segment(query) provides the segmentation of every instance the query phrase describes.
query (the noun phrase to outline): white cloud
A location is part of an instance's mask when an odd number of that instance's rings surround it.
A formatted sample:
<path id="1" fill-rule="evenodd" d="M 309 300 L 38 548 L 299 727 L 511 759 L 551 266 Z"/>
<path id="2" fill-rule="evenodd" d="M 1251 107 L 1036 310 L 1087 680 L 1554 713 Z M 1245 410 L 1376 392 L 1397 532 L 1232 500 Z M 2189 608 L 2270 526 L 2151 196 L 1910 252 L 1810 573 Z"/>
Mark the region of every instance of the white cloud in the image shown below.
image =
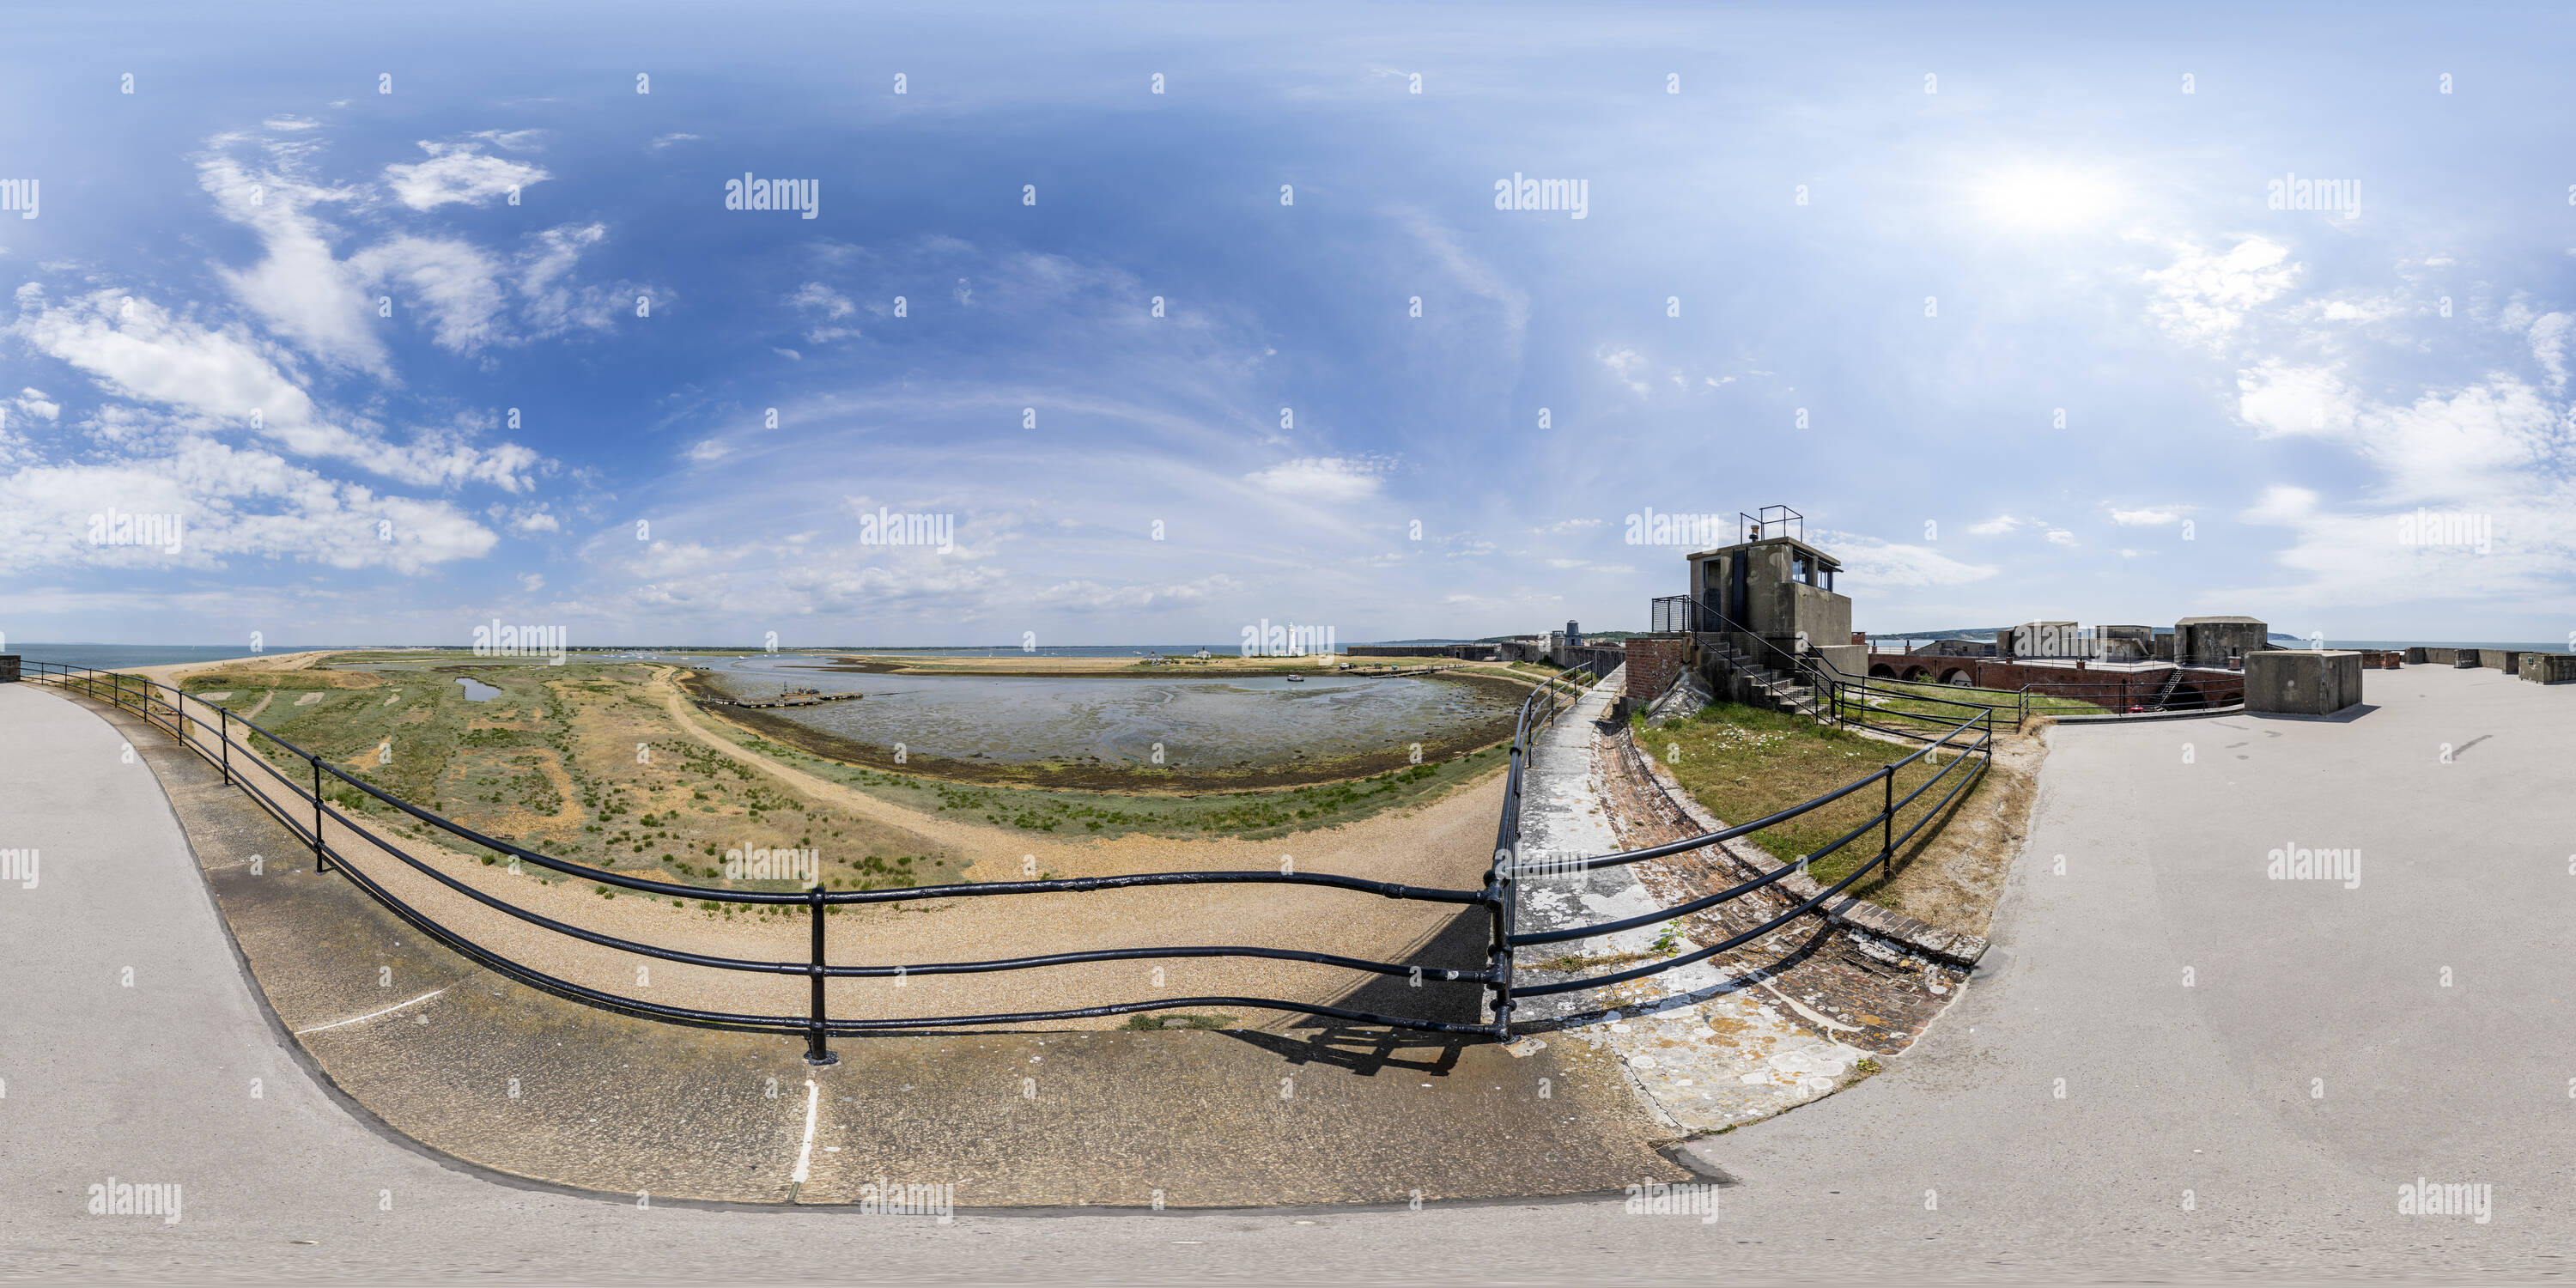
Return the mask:
<path id="1" fill-rule="evenodd" d="M 374 328 L 374 314 L 354 272 L 332 254 L 329 227 L 308 212 L 310 206 L 357 201 L 356 190 L 318 187 L 276 170 L 250 172 L 219 149 L 239 143 L 238 136 L 220 136 L 213 142 L 218 150 L 199 159 L 199 180 L 225 218 L 251 228 L 260 238 L 265 256 L 257 265 L 241 270 L 219 267 L 215 270 L 241 304 L 312 355 L 336 367 L 362 369 L 386 379 L 392 377 L 383 341 Z"/>
<path id="2" fill-rule="evenodd" d="M 2162 526 L 2178 522 L 2193 506 L 2163 506 L 2130 510 L 2110 509 L 2109 514 L 2113 521 L 2122 526 Z"/>
<path id="3" fill-rule="evenodd" d="M 1612 372 L 1614 376 L 1634 392 L 1642 396 L 1648 392 L 1648 385 L 1640 376 L 1648 364 L 1648 360 L 1632 349 L 1624 348 L 1611 352 L 1604 346 L 1595 356 Z"/>
<path id="4" fill-rule="evenodd" d="M 2000 515 L 1994 519 L 1969 526 L 1967 530 L 1971 534 L 1989 536 L 2007 534 L 2022 526 L 2022 519 L 2008 515 Z"/>
<path id="5" fill-rule="evenodd" d="M 31 387 L 25 387 L 9 404 L 20 412 L 49 422 L 58 420 L 61 409 L 59 404 L 42 391 Z"/>
<path id="6" fill-rule="evenodd" d="M 803 308 L 820 310 L 825 317 L 835 319 L 852 315 L 856 306 L 845 296 L 820 282 L 806 282 L 789 299 L 789 304 Z"/>
<path id="7" fill-rule="evenodd" d="M 542 589 L 546 584 L 543 574 L 532 572 L 520 576 L 518 580 L 523 590 L 528 593 L 533 593 Z"/>
<path id="8" fill-rule="evenodd" d="M 2239 418 L 2266 436 L 2337 432 L 2351 427 L 2356 413 L 2356 398 L 2329 366 L 2293 367 L 2276 358 L 2267 358 L 2253 369 L 2239 372 Z"/>
<path id="9" fill-rule="evenodd" d="M 845 296 L 820 282 L 807 282 L 787 300 L 793 306 L 818 313 L 826 320 L 848 317 L 857 313 L 857 306 Z M 808 329 L 804 336 L 808 343 L 820 345 L 858 337 L 862 334 L 854 328 L 819 325 Z"/>
<path id="10" fill-rule="evenodd" d="M 2565 394 L 2567 388 L 2569 372 L 2567 355 L 2572 323 L 2576 323 L 2576 315 L 2564 312 L 2553 312 L 2533 320 L 2527 334 L 2532 353 L 2545 372 L 2548 385 L 2553 393 Z"/>
<path id="11" fill-rule="evenodd" d="M 153 451 L 71 463 L 30 464 L 0 475 L 0 541 L 17 567 L 170 565 L 201 570 L 217 570 L 242 557 L 308 562 L 344 569 L 383 567 L 406 573 L 488 553 L 498 538 L 447 502 L 381 495 L 363 486 L 332 480 L 266 451 L 234 449 L 179 422 L 162 423 Z M 181 517 L 181 548 L 90 546 L 88 517 L 111 509 L 138 514 L 174 513 Z"/>
<path id="12" fill-rule="evenodd" d="M 2315 512 L 2320 498 L 2318 493 L 2309 489 L 2286 485 L 2274 485 L 2266 488 L 2255 505 L 2244 511 L 2240 517 L 2246 522 L 2257 524 L 2280 524 L 2297 523 Z"/>
<path id="13" fill-rule="evenodd" d="M 535 165 L 479 153 L 462 146 L 421 141 L 418 145 L 432 155 L 430 160 L 415 163 L 387 165 L 383 176 L 399 201 L 413 210 L 429 210 L 450 203 L 472 205 L 499 198 L 551 177 L 547 171 Z M 534 133 L 524 131 L 503 137 L 515 138 Z"/>
<path id="14" fill-rule="evenodd" d="M 1996 566 L 1962 563 L 1927 546 L 1890 543 L 1856 534 L 1818 530 L 1814 540 L 1836 553 L 1843 569 L 1836 588 L 1880 589 L 1952 586 L 1985 580 L 1997 575 Z"/>
<path id="15" fill-rule="evenodd" d="M 454 352 L 469 353 L 508 337 L 502 321 L 508 302 L 500 282 L 502 266 L 481 250 L 463 241 L 400 236 L 361 252 L 347 261 L 358 279 L 373 287 L 389 287 L 398 294 L 397 309 L 416 306 L 430 315 L 435 343 Z"/>
<path id="16" fill-rule="evenodd" d="M 584 253 L 606 241 L 606 226 L 595 222 L 581 225 L 568 224 L 540 232 L 516 261 L 517 289 L 525 301 L 525 316 L 539 335 L 550 336 L 580 330 L 607 332 L 620 317 L 629 316 L 637 295 L 651 295 L 657 307 L 667 305 L 672 295 L 666 288 L 646 288 L 627 282 L 581 286 L 570 281 L 571 271 Z"/>
<path id="17" fill-rule="evenodd" d="M 2168 269 L 2148 271 L 2143 279 L 2155 289 L 2146 311 L 2170 335 L 2188 341 L 2217 344 L 2238 328 L 2250 312 L 2285 293 L 2297 279 L 2301 266 L 2288 262 L 2288 248 L 2259 236 L 2250 236 L 2225 252 L 2213 253 L 2188 243 L 2177 243 L 2175 261 Z"/>
<path id="18" fill-rule="evenodd" d="M 388 443 L 361 422 L 326 412 L 274 363 L 270 354 L 237 327 L 218 331 L 171 315 L 152 302 L 109 290 L 50 306 L 38 288 L 19 291 L 22 315 L 11 331 L 37 349 L 88 373 L 114 394 L 188 412 L 218 425 L 246 427 L 257 412 L 257 431 L 299 455 L 344 460 L 409 484 L 484 482 L 512 491 L 527 490 L 538 455 L 512 443 L 479 449 L 453 434 L 421 432 L 411 444 Z"/>
<path id="19" fill-rule="evenodd" d="M 1517 368 L 1522 358 L 1531 306 L 1526 289 L 1516 284 L 1512 275 L 1498 271 L 1466 250 L 1453 229 L 1424 213 L 1415 212 L 1406 219 L 1405 227 L 1428 258 L 1464 291 L 1488 302 L 1500 319 L 1500 335 L 1495 341 L 1485 341 L 1494 360 L 1505 369 Z M 1445 314 L 1426 314 L 1446 321 Z"/>
<path id="20" fill-rule="evenodd" d="M 480 139 L 506 151 L 529 151 L 538 150 L 538 142 L 544 131 L 532 128 L 512 131 L 494 129 L 474 132 L 467 137 Z"/>
<path id="21" fill-rule="evenodd" d="M 698 140 L 702 137 L 691 133 L 672 133 L 654 137 L 647 146 L 652 150 L 658 151 L 678 143 Z"/>
<path id="22" fill-rule="evenodd" d="M 2046 533 L 2046 540 L 2054 544 L 2071 547 L 2077 544 L 2074 535 L 2069 531 L 2061 529 L 2052 529 Z"/>
<path id="23" fill-rule="evenodd" d="M 1378 493 L 1384 466 L 1369 461 L 1340 458 L 1320 457 L 1291 460 L 1244 476 L 1246 481 L 1265 491 L 1284 496 L 1331 502 L 1344 502 L 1364 499 Z"/>

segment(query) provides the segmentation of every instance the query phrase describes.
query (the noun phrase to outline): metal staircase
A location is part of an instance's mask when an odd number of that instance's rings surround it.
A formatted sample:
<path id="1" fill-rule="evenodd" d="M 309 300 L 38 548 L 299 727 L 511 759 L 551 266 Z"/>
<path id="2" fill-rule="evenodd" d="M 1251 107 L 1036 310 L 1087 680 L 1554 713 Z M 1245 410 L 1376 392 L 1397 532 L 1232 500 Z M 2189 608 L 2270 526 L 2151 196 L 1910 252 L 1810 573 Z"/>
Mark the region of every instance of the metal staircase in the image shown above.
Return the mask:
<path id="1" fill-rule="evenodd" d="M 2167 709 L 2167 704 L 2180 684 L 2184 674 L 2181 666 L 2176 666 L 2167 676 L 2163 684 L 2147 705 L 2148 711 L 2162 711 Z"/>

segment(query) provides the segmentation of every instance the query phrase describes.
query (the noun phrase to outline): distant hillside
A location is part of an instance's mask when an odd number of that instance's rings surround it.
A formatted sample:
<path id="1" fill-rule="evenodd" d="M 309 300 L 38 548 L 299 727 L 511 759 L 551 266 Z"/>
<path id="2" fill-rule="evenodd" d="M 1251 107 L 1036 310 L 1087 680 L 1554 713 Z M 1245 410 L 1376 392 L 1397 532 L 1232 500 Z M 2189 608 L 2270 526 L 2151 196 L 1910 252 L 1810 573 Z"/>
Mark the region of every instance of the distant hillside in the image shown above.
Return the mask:
<path id="1" fill-rule="evenodd" d="M 1647 632 L 1611 631 L 1587 631 L 1580 636 L 1586 641 L 1622 642 Z M 1542 631 L 1523 635 L 1483 637 L 1473 641 L 1423 641 L 1435 643 L 1499 643 L 1546 634 Z"/>
<path id="2" fill-rule="evenodd" d="M 1869 639 L 1899 639 L 1922 640 L 1951 639 L 1986 641 L 1994 638 L 2010 628 L 1997 627 L 1993 628 L 1956 628 L 1928 631 L 1900 632 L 1869 632 Z"/>

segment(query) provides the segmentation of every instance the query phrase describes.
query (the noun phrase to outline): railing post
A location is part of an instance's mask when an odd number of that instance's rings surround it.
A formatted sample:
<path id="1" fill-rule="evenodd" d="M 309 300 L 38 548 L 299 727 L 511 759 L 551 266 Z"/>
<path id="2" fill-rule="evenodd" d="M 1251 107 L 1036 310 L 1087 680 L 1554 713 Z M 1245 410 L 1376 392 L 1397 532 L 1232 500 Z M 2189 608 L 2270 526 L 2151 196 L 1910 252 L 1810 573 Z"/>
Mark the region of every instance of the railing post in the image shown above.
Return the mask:
<path id="1" fill-rule="evenodd" d="M 808 1045 L 804 1058 L 809 1066 L 825 1066 L 837 1063 L 838 1056 L 828 1049 L 828 1027 L 825 966 L 826 956 L 826 907 L 823 887 L 817 885 L 808 890 L 811 925 L 810 995 Z"/>
<path id="2" fill-rule="evenodd" d="M 1513 1007 L 1510 985 L 1512 961 L 1509 939 L 1513 907 L 1505 868 L 1516 865 L 1519 830 L 1516 816 L 1519 802 L 1507 785 L 1503 834 L 1509 844 L 1496 846 L 1486 878 L 1483 901 L 1488 909 L 1491 929 L 1488 956 L 1489 989 L 1494 1039 L 1508 1042 L 1510 1014 Z M 1507 764 L 1507 775 L 1514 767 Z"/>
<path id="3" fill-rule="evenodd" d="M 219 742 L 221 749 L 222 766 L 224 781 L 228 787 L 231 783 L 229 768 L 229 708 L 218 707 L 219 717 Z"/>
<path id="4" fill-rule="evenodd" d="M 1884 771 L 1884 801 L 1882 813 L 1882 859 L 1892 867 L 1893 784 L 1897 768 L 1891 763 Z"/>
<path id="5" fill-rule="evenodd" d="M 313 791 L 315 808 L 313 844 L 317 876 L 328 871 L 323 839 L 323 818 L 322 776 L 318 756 L 309 757 L 313 771 Z"/>

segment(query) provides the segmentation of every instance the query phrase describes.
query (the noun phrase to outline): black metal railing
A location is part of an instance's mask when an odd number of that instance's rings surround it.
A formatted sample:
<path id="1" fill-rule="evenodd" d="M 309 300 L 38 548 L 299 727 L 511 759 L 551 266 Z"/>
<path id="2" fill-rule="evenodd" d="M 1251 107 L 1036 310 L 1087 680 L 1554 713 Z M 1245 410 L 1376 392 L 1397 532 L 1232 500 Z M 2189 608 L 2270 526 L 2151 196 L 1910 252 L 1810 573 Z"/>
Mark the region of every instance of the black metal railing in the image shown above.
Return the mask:
<path id="1" fill-rule="evenodd" d="M 1523 790 L 1534 741 L 1576 703 L 1581 673 L 1563 670 L 1538 683 L 1521 703 L 1509 749 L 1493 862 L 1475 890 L 1429 888 L 1336 875 L 1248 871 L 1172 872 L 852 891 L 748 891 L 656 881 L 558 859 L 463 825 L 401 800 L 222 706 L 156 681 L 75 666 L 30 661 L 25 677 L 128 709 L 196 751 L 313 850 L 317 872 L 337 871 L 396 916 L 477 963 L 538 989 L 613 1012 L 696 1027 L 802 1035 L 811 1063 L 831 1063 L 831 1036 L 951 1027 L 1016 1025 L 1198 1007 L 1270 1009 L 1357 1023 L 1508 1040 L 1516 998 L 1586 990 L 1657 974 L 1739 947 L 1822 905 L 1892 857 L 1990 766 L 1995 735 L 1993 710 L 1951 722 L 1938 737 L 1899 729 L 1925 746 L 1840 788 L 1760 819 L 1644 849 L 1566 860 L 1525 861 L 1520 854 Z M 1490 927 L 1484 968 L 1436 970 L 1302 949 L 1208 945 L 1102 949 L 993 960 L 889 965 L 834 965 L 828 957 L 827 914 L 833 906 L 945 898 L 999 897 L 1206 884 L 1305 885 L 1485 909 Z M 1474 1024 L 1251 996 L 1203 996 L 980 1015 L 849 1018 L 830 1015 L 826 980 L 1013 971 L 1092 962 L 1197 957 L 1260 958 L 1483 985 L 1488 1015 Z M 325 776 L 432 828 L 496 854 L 605 886 L 713 903 L 805 907 L 811 920 L 810 952 L 804 961 L 767 961 L 702 954 L 631 940 L 544 916 L 469 884 L 388 842 L 329 803 Z M 395 894 L 354 855 L 366 850 L 330 837 L 334 820 L 342 832 L 464 898 L 543 930 L 638 956 L 722 970 L 808 977 L 812 990 L 803 1016 L 725 1012 L 645 1001 L 550 975 L 473 940 Z M 1525 934 L 1515 928 L 1521 882 L 1675 855 L 1763 831 L 1864 791 L 1879 785 L 1882 807 L 1827 846 L 1725 890 L 1639 915 L 1588 926 Z M 1516 987 L 1514 949 L 1625 931 L 1702 912 L 1765 888 L 1843 850 L 1876 829 L 1879 847 L 1850 873 L 1753 928 L 1689 953 L 1614 974 Z M 1957 780 L 1900 834 L 1894 826 L 1900 814 L 1955 773 Z M 259 751 L 260 740 L 311 770 L 309 790 Z M 1940 768 L 1899 799 L 1897 775 L 1929 756 Z M 275 785 L 254 787 L 251 766 Z"/>
<path id="2" fill-rule="evenodd" d="M 810 1063 L 831 1063 L 830 1036 L 929 1028 L 1026 1024 L 1198 1007 L 1234 1007 L 1294 1012 L 1354 1023 L 1507 1039 L 1512 980 L 1508 946 L 1513 891 L 1502 861 L 1489 869 L 1479 890 L 1450 890 L 1321 873 L 1199 871 L 859 890 L 751 891 L 658 881 L 569 862 L 473 829 L 400 799 L 220 705 L 141 677 L 55 663 L 27 662 L 24 679 L 65 689 L 137 714 L 205 758 L 312 849 L 317 873 L 337 871 L 395 915 L 451 948 L 498 973 L 563 997 L 619 1013 L 700 1027 L 803 1035 Z M 1482 970 L 1431 969 L 1301 949 L 1208 945 L 1102 949 L 993 960 L 889 965 L 834 965 L 827 959 L 827 912 L 836 906 L 946 898 L 971 898 L 1219 884 L 1303 885 L 1487 909 L 1494 948 Z M 826 980 L 1013 971 L 1092 962 L 1193 957 L 1259 958 L 1313 964 L 1383 975 L 1483 984 L 1492 1021 L 1472 1024 L 1263 997 L 1201 996 L 980 1015 L 849 1018 L 829 1014 Z M 328 802 L 325 776 L 440 832 L 510 859 L 618 889 L 709 903 L 805 907 L 811 920 L 810 954 L 804 961 L 764 961 L 690 952 L 623 938 L 547 917 L 467 883 L 376 835 Z M 466 899 L 541 929 L 637 956 L 721 970 L 808 977 L 812 990 L 805 1015 L 750 1014 L 677 1006 L 604 991 L 548 974 L 463 935 L 397 895 L 356 856 L 370 847 Z M 1551 724 L 1571 700 L 1570 671 L 1540 681 L 1520 706 L 1507 768 L 1505 841 L 1496 854 L 1507 854 L 1530 737 Z M 261 740 L 311 769 L 310 789 L 279 769 L 257 746 Z M 248 772 L 254 766 L 275 784 L 255 786 Z M 350 841 L 336 843 L 327 826 L 334 820 Z"/>
<path id="3" fill-rule="evenodd" d="M 1850 783 L 1768 816 L 1658 845 L 1618 853 L 1567 860 L 1544 859 L 1511 864 L 1512 878 L 1555 878 L 1689 852 L 1776 827 L 1876 785 L 1882 789 L 1882 808 L 1825 846 L 1723 890 L 1641 914 L 1593 924 L 1508 936 L 1509 946 L 1522 947 L 1593 938 L 1662 923 L 1703 912 L 1771 886 L 1838 853 L 1876 829 L 1880 846 L 1841 878 L 1756 925 L 1713 944 L 1632 969 L 1516 988 L 1515 997 L 1532 997 L 1581 991 L 1660 974 L 1741 947 L 1820 907 L 1871 872 L 1891 862 L 1896 853 L 1982 775 L 1992 761 L 1994 712 L 1986 709 L 1956 721 L 1937 738 L 1896 729 L 1926 745 Z M 1899 799 L 1894 788 L 1899 773 L 1929 756 L 1936 763 L 1945 747 L 1957 754 Z M 1899 835 L 1894 826 L 1899 814 L 1955 773 L 1959 778 Z M 1506 829 L 1516 827 L 1516 815 L 1506 812 Z"/>

